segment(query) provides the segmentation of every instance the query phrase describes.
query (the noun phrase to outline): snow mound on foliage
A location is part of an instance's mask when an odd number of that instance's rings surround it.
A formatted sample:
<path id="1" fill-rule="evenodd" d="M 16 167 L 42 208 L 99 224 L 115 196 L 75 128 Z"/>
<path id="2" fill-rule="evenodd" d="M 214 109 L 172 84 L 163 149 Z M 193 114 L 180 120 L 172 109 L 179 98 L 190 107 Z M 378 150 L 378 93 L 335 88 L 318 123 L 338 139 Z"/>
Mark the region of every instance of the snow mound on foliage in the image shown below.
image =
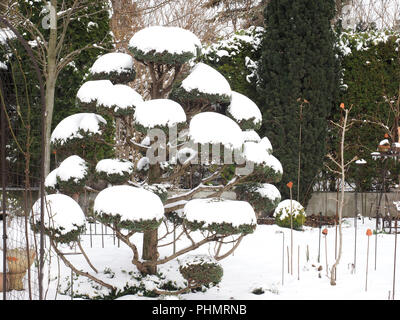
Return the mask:
<path id="1" fill-rule="evenodd" d="M 171 127 L 179 123 L 186 122 L 186 115 L 181 105 L 174 101 L 167 99 L 155 99 L 153 100 L 145 101 L 145 102 L 137 106 L 135 111 L 134 118 L 135 122 L 141 125 L 146 128 L 153 128 L 157 126 L 164 126 Z"/>
<path id="2" fill-rule="evenodd" d="M 57 174 L 58 167 L 49 173 L 45 179 L 45 184 L 44 182 L 45 187 L 54 188 L 56 186 L 57 182 L 56 178 Z"/>
<path id="3" fill-rule="evenodd" d="M 113 85 L 111 81 L 107 80 L 95 80 L 91 81 L 88 81 L 83 84 L 80 88 L 77 93 L 77 97 L 81 102 L 85 103 L 89 103 L 97 101 L 98 98 L 108 90 L 113 87 Z"/>
<path id="4" fill-rule="evenodd" d="M 53 132 L 51 136 L 51 142 L 53 143 L 58 142 L 56 143 L 64 144 L 68 140 L 75 138 L 83 138 L 80 132 L 83 131 L 90 134 L 101 134 L 100 123 L 106 124 L 106 120 L 102 116 L 92 113 L 78 113 L 67 117 L 60 122 L 56 127 Z"/>
<path id="5" fill-rule="evenodd" d="M 137 107 L 139 104 L 143 103 L 143 97 L 132 88 L 126 85 L 121 84 L 117 84 L 108 88 L 98 96 L 97 102 L 97 106 L 102 106 L 108 108 L 114 107 L 115 112 L 119 111 L 120 109 L 124 110 L 125 109 Z"/>
<path id="6" fill-rule="evenodd" d="M 162 53 L 166 52 L 172 54 L 192 53 L 196 57 L 198 48 L 201 48 L 201 43 L 198 37 L 190 31 L 178 27 L 156 26 L 150 26 L 139 31 L 130 39 L 129 46 L 131 48 L 135 48 L 145 53 L 149 53 L 153 51 L 157 53 Z"/>
<path id="7" fill-rule="evenodd" d="M 95 169 L 97 173 L 116 174 L 123 175 L 124 171 L 130 174 L 133 172 L 133 168 L 134 166 L 132 162 L 126 160 L 116 159 L 103 159 L 98 162 Z"/>
<path id="8" fill-rule="evenodd" d="M 261 140 L 261 139 L 257 132 L 253 130 L 245 130 L 244 132 L 243 130 L 244 142 L 251 142 L 249 141 L 256 142 L 260 142 Z"/>
<path id="9" fill-rule="evenodd" d="M 262 198 L 267 198 L 273 201 L 277 199 L 281 199 L 281 194 L 277 187 L 271 184 L 265 183 L 266 184 L 262 184 L 259 188 L 256 189 L 257 194 L 258 192 Z"/>
<path id="10" fill-rule="evenodd" d="M 99 57 L 95 62 L 89 71 L 93 74 L 104 73 L 108 73 L 115 72 L 120 73 L 124 71 L 129 70 L 133 68 L 134 61 L 132 57 L 128 54 L 123 53 L 119 52 L 111 52 L 113 53 L 108 53 Z"/>
<path id="11" fill-rule="evenodd" d="M 58 178 L 62 181 L 67 181 L 73 179 L 76 184 L 80 180 L 84 179 L 87 174 L 88 168 L 87 163 L 83 159 L 76 155 L 73 155 L 64 160 L 57 169 L 56 176 Z"/>
<path id="12" fill-rule="evenodd" d="M 205 144 L 221 144 L 230 149 L 238 149 L 242 147 L 244 140 L 243 132 L 237 123 L 228 117 L 224 115 L 214 112 L 205 112 L 195 115 L 191 120 L 189 128 L 189 137 L 194 143 Z"/>
<path id="13" fill-rule="evenodd" d="M 187 78 L 183 79 L 181 86 L 185 91 L 189 92 L 195 90 L 197 90 L 202 93 L 216 95 L 223 95 L 231 97 L 232 93 L 231 88 L 228 82 L 223 75 L 213 68 L 203 63 L 197 63 L 191 71 Z"/>
<path id="14" fill-rule="evenodd" d="M 188 201 L 184 208 L 184 215 L 186 220 L 192 222 L 205 222 L 205 227 L 214 223 L 219 224 L 225 223 L 230 224 L 234 227 L 238 227 L 242 225 L 256 225 L 256 216 L 252 207 L 248 202 L 233 200 L 226 200 L 218 198 L 210 198 L 208 199 L 195 199 Z"/>
<path id="15" fill-rule="evenodd" d="M 183 259 L 178 259 L 180 267 L 184 268 L 193 265 L 213 264 L 219 265 L 219 262 L 214 258 L 208 255 L 202 254 L 189 254 L 185 256 L 184 255 Z"/>
<path id="16" fill-rule="evenodd" d="M 45 196 L 44 224 L 46 228 L 58 229 L 63 234 L 67 234 L 67 233 L 85 225 L 85 216 L 81 208 L 77 202 L 70 197 L 62 194 L 53 194 Z M 33 204 L 32 211 L 36 221 L 40 221 L 41 205 L 41 199 L 39 199 Z"/>
<path id="17" fill-rule="evenodd" d="M 304 214 L 305 214 L 305 210 L 303 206 L 298 202 L 295 200 L 286 199 L 279 203 L 274 212 L 273 216 L 276 217 L 277 215 L 281 213 L 280 220 L 282 220 L 289 216 L 291 214 L 295 217 L 302 212 Z"/>
<path id="18" fill-rule="evenodd" d="M 236 121 L 248 120 L 253 118 L 253 123 L 258 126 L 262 120 L 262 116 L 261 112 L 258 107 L 254 102 L 244 95 L 234 91 L 232 91 L 232 99 L 230 104 L 227 110 L 233 117 Z"/>
<path id="19" fill-rule="evenodd" d="M 98 214 L 105 214 L 113 216 L 119 215 L 122 220 L 140 221 L 141 220 L 161 220 L 164 215 L 164 207 L 160 198 L 152 192 L 144 189 L 130 186 L 114 186 L 103 190 L 99 193 L 94 202 L 94 211 Z"/>
<path id="20" fill-rule="evenodd" d="M 252 162 L 256 164 L 265 164 L 272 165 L 281 171 L 282 167 L 280 163 L 275 157 L 271 155 L 269 145 L 264 137 L 260 142 L 249 141 L 244 144 L 243 154 L 246 160 Z"/>

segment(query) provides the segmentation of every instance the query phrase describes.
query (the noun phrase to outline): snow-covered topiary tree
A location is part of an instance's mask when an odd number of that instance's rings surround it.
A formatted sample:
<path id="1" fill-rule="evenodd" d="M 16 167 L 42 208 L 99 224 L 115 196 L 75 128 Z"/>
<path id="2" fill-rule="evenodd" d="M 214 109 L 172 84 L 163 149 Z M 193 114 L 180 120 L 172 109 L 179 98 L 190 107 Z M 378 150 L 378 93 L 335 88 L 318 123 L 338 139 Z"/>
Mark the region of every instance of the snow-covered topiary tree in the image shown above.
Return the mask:
<path id="1" fill-rule="evenodd" d="M 53 132 L 53 147 L 69 151 L 69 156 L 45 179 L 48 191 L 77 195 L 82 187 L 98 194 L 90 211 L 96 220 L 113 229 L 117 237 L 132 250 L 132 263 L 142 274 L 156 274 L 158 265 L 182 258 L 190 252 L 208 243 L 216 243 L 215 250 L 209 258 L 190 256 L 190 263 L 183 264 L 180 269 L 190 288 L 210 282 L 218 283 L 222 276 L 222 269 L 217 262 L 231 254 L 237 247 L 244 236 L 253 232 L 257 224 L 254 208 L 246 201 L 224 199 L 223 194 L 239 186 L 245 188 L 250 202 L 258 197 L 273 210 L 281 196 L 270 198 L 271 184 L 280 180 L 283 172 L 280 162 L 272 154 L 272 147 L 267 137 L 261 139 L 256 132 L 261 123 L 261 113 L 257 106 L 248 98 L 231 90 L 228 82 L 218 71 L 203 63 L 194 63 L 201 47 L 199 39 L 189 31 L 174 27 L 150 27 L 137 32 L 130 41 L 129 48 L 134 58 L 148 68 L 151 77 L 150 100 L 144 101 L 136 91 L 127 86 L 127 79 L 131 80 L 135 74 L 128 54 L 116 53 L 100 57 L 91 68 L 92 79 L 83 84 L 77 95 L 77 101 L 86 112 L 65 120 Z M 101 137 L 105 127 L 117 125 L 120 130 L 113 143 L 114 148 L 125 148 L 124 158 L 85 159 L 77 141 L 94 141 L 88 145 L 111 144 Z M 140 249 L 132 238 L 135 233 L 143 233 L 143 245 Z M 179 247 L 180 238 L 187 238 L 190 244 L 186 247 Z M 69 177 L 62 169 L 72 164 L 76 167 L 68 169 Z M 173 252 L 166 255 L 166 246 L 173 246 Z M 197 277 L 192 273 L 198 269 L 204 274 Z M 104 180 L 106 184 L 99 184 L 97 180 Z M 183 72 L 190 67 L 188 74 Z"/>

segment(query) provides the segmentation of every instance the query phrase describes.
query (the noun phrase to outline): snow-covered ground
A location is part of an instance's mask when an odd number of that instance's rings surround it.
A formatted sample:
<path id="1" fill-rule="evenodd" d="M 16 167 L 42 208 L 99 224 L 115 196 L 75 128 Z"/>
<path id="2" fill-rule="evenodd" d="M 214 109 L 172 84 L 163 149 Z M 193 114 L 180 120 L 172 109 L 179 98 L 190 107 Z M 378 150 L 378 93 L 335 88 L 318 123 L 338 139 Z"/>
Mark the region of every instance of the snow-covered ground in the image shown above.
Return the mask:
<path id="1" fill-rule="evenodd" d="M 358 219 L 357 238 L 357 256 L 355 272 L 352 267 L 354 260 L 354 219 L 345 219 L 343 231 L 343 255 L 337 271 L 337 286 L 331 286 L 330 281 L 326 275 L 325 246 L 324 236 L 321 236 L 320 250 L 320 262 L 318 262 L 319 228 L 304 227 L 304 231 L 294 231 L 293 244 L 293 275 L 288 273 L 287 254 L 288 246 L 290 251 L 290 229 L 284 229 L 274 225 L 259 225 L 254 233 L 245 237 L 234 254 L 221 261 L 225 273 L 220 284 L 204 292 L 183 294 L 173 299 L 188 300 L 335 300 L 387 300 L 393 287 L 394 255 L 395 235 L 378 233 L 377 240 L 377 258 L 375 270 L 375 234 L 370 237 L 369 251 L 368 290 L 365 290 L 367 261 L 367 228 L 375 230 L 375 219 Z M 132 254 L 130 249 L 121 242 L 119 246 L 110 234 L 104 237 L 104 248 L 102 248 L 102 236 L 92 236 L 92 248 L 89 236 L 82 236 L 82 243 L 90 259 L 104 281 L 122 288 L 127 284 L 134 285 L 140 284 L 134 277 L 138 275 L 135 268 L 131 263 Z M 60 276 L 58 276 L 58 260 L 53 256 L 50 273 L 51 277 L 50 286 L 45 279 L 46 299 L 68 300 L 72 298 L 68 296 L 71 271 L 60 262 Z M 183 286 L 183 279 L 177 270 L 178 262 L 174 261 L 158 267 L 164 278 Z M 73 284 L 74 292 L 83 294 L 96 295 L 103 292 L 83 277 L 76 277 Z M 334 262 L 335 254 L 335 227 L 328 227 L 327 244 L 329 269 Z M 71 255 L 67 257 L 80 269 L 94 274 L 82 255 Z M 125 300 L 148 299 L 165 299 L 165 297 L 149 298 L 137 294 L 124 296 L 119 298 Z M 196 253 L 207 254 L 214 250 L 214 245 L 205 245 L 197 250 Z M 149 290 L 154 286 L 153 278 L 149 277 L 141 281 Z M 282 265 L 283 233 L 285 237 L 284 258 L 284 280 L 282 284 Z M 172 248 L 166 246 L 159 251 L 161 256 L 171 253 Z M 141 234 L 131 237 L 137 245 L 141 240 Z M 60 287 L 65 294 L 56 293 L 56 287 L 59 279 Z M 396 287 L 395 299 L 400 298 L 399 283 Z M 263 294 L 252 293 L 256 289 L 262 289 Z M 298 268 L 298 252 L 300 252 L 300 265 Z M 186 246 L 182 240 L 178 247 Z M 307 246 L 310 259 L 307 262 Z M 69 250 L 65 246 L 64 253 Z M 322 265 L 322 271 L 317 270 Z"/>

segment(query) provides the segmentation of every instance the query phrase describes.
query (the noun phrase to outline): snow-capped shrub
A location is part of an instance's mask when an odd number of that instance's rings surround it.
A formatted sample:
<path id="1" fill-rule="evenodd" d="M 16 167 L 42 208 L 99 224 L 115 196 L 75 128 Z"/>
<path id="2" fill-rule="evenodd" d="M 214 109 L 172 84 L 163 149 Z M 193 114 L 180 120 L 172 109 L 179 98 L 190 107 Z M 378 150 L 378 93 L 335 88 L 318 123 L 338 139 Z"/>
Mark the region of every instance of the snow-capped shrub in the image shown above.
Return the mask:
<path id="1" fill-rule="evenodd" d="M 238 185 L 235 189 L 237 200 L 241 200 L 249 202 L 253 207 L 259 216 L 266 216 L 274 211 L 274 210 L 278 205 L 281 200 L 281 195 L 279 191 L 275 186 L 271 184 L 266 184 L 256 183 L 247 183 Z"/>
<path id="2" fill-rule="evenodd" d="M 93 112 L 97 109 L 96 108 L 98 98 L 108 90 L 113 87 L 112 81 L 106 80 L 94 80 L 92 81 L 88 81 L 83 84 L 80 88 L 77 93 L 77 101 L 82 111 Z"/>
<path id="3" fill-rule="evenodd" d="M 204 286 L 214 285 L 218 284 L 221 280 L 223 275 L 223 270 L 221 265 L 214 259 L 209 256 L 205 255 L 187 255 L 180 263 L 179 270 L 183 277 L 187 280 L 189 285 Z"/>
<path id="4" fill-rule="evenodd" d="M 120 228 L 138 232 L 142 232 L 157 229 L 161 222 L 164 216 L 164 209 L 161 199 L 154 193 L 143 189 L 130 186 L 114 186 L 105 189 L 98 194 L 95 200 L 93 210 L 97 219 L 106 224 L 112 224 Z"/>
<path id="5" fill-rule="evenodd" d="M 302 227 L 306 219 L 305 208 L 298 202 L 294 200 L 287 199 L 279 203 L 274 212 L 275 221 L 277 225 L 283 227 L 290 228 L 291 224 L 290 220 L 292 219 L 293 228 L 298 230 Z"/>
<path id="6" fill-rule="evenodd" d="M 73 155 L 64 160 L 56 170 L 56 178 L 57 186 L 60 192 L 66 194 L 71 195 L 82 192 L 88 177 L 89 171 L 88 164 L 81 158 L 79 156 Z"/>
<path id="7" fill-rule="evenodd" d="M 122 84 L 117 84 L 105 90 L 98 98 L 96 105 L 98 110 L 106 113 L 116 117 L 121 117 L 133 114 L 137 106 L 143 103 L 143 100 L 142 96 L 129 86 Z"/>
<path id="8" fill-rule="evenodd" d="M 57 178 L 56 176 L 58 167 L 49 173 L 45 179 L 44 186 L 45 184 L 45 189 L 48 194 L 56 193 L 58 191 L 59 187 L 57 183 Z"/>
<path id="9" fill-rule="evenodd" d="M 261 127 L 262 121 L 262 115 L 260 110 L 254 102 L 244 95 L 234 91 L 232 91 L 232 99 L 230 104 L 227 109 L 226 114 L 238 123 L 242 130 L 248 130 L 250 129 L 257 130 Z"/>
<path id="10" fill-rule="evenodd" d="M 139 61 L 150 62 L 171 65 L 182 65 L 198 55 L 201 49 L 201 43 L 197 36 L 188 30 L 177 27 L 157 26 L 151 26 L 138 31 L 131 39 L 128 46 L 129 49 L 135 58 Z"/>
<path id="11" fill-rule="evenodd" d="M 133 171 L 134 166 L 132 162 L 126 160 L 116 159 L 104 159 L 99 161 L 95 169 L 98 178 L 105 180 L 112 184 L 121 184 L 125 183 L 129 180 L 131 175 Z"/>
<path id="12" fill-rule="evenodd" d="M 145 134 L 147 133 L 148 129 L 159 128 L 167 132 L 170 127 L 177 126 L 178 130 L 185 124 L 187 119 L 185 112 L 181 106 L 177 102 L 167 99 L 155 99 L 146 101 L 138 106 L 137 107 L 134 114 L 134 119 L 135 127 L 140 131 Z"/>
<path id="13" fill-rule="evenodd" d="M 247 234 L 252 233 L 255 229 L 257 224 L 256 217 L 254 210 L 249 203 L 243 201 L 227 200 L 220 198 L 209 198 L 207 199 L 196 199 L 188 201 L 184 208 L 184 224 L 191 230 L 206 230 L 224 235 L 237 234 Z"/>
<path id="14" fill-rule="evenodd" d="M 110 80 L 114 84 L 126 84 L 130 82 L 134 81 L 136 74 L 134 67 L 134 62 L 132 57 L 128 54 L 123 53 L 119 52 L 111 52 L 113 53 L 108 53 L 99 57 L 90 69 L 91 78 L 94 80 Z"/>
<path id="15" fill-rule="evenodd" d="M 228 81 L 215 69 L 203 63 L 198 63 L 193 68 L 190 73 L 179 85 L 175 86 L 170 94 L 169 98 L 184 105 L 201 103 L 214 104 L 227 105 L 231 102 L 232 96 L 232 92 Z"/>
<path id="16" fill-rule="evenodd" d="M 82 234 L 85 230 L 85 216 L 81 208 L 77 202 L 68 196 L 61 194 L 53 194 L 45 197 L 44 224 L 44 232 L 53 240 L 60 243 L 69 243 L 78 240 L 80 234 Z M 34 204 L 32 208 L 32 215 L 34 218 L 32 221 L 32 230 L 39 233 L 42 221 L 40 220 L 41 206 L 41 199 L 38 199 Z"/>
<path id="17" fill-rule="evenodd" d="M 67 148 L 71 148 L 71 145 L 76 144 L 81 144 L 83 139 L 88 139 L 96 135 L 100 136 L 107 122 L 102 116 L 92 113 L 77 113 L 79 114 L 74 114 L 65 118 L 56 126 L 51 135 L 51 142 L 54 148 L 56 149 L 68 144 Z"/>

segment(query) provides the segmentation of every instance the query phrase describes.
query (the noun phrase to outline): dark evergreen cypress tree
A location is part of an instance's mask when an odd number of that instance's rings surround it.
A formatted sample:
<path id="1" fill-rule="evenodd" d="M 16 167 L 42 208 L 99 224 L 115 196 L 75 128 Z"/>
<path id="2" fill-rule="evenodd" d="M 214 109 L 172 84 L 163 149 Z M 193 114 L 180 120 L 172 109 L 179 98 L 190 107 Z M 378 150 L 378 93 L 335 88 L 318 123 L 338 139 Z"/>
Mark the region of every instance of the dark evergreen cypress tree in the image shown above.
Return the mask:
<path id="1" fill-rule="evenodd" d="M 266 30 L 265 37 L 263 41 L 261 62 L 259 67 L 260 85 L 260 95 L 259 106 L 263 114 L 262 134 L 269 137 L 274 148 L 274 152 L 282 163 L 284 172 L 282 180 L 279 186 L 283 199 L 289 197 L 289 189 L 285 186 L 289 181 L 293 182 L 293 197 L 297 199 L 298 163 L 300 150 L 301 154 L 299 200 L 304 206 L 310 197 L 315 178 L 322 166 L 326 148 L 327 118 L 335 105 L 338 91 L 337 61 L 335 57 L 334 46 L 335 39 L 331 25 L 331 21 L 335 13 L 335 5 L 333 0 L 271 0 L 264 13 Z M 305 100 L 309 101 L 304 106 L 300 115 L 300 104 Z M 301 143 L 299 147 L 299 137 L 300 123 L 302 128 Z"/>

